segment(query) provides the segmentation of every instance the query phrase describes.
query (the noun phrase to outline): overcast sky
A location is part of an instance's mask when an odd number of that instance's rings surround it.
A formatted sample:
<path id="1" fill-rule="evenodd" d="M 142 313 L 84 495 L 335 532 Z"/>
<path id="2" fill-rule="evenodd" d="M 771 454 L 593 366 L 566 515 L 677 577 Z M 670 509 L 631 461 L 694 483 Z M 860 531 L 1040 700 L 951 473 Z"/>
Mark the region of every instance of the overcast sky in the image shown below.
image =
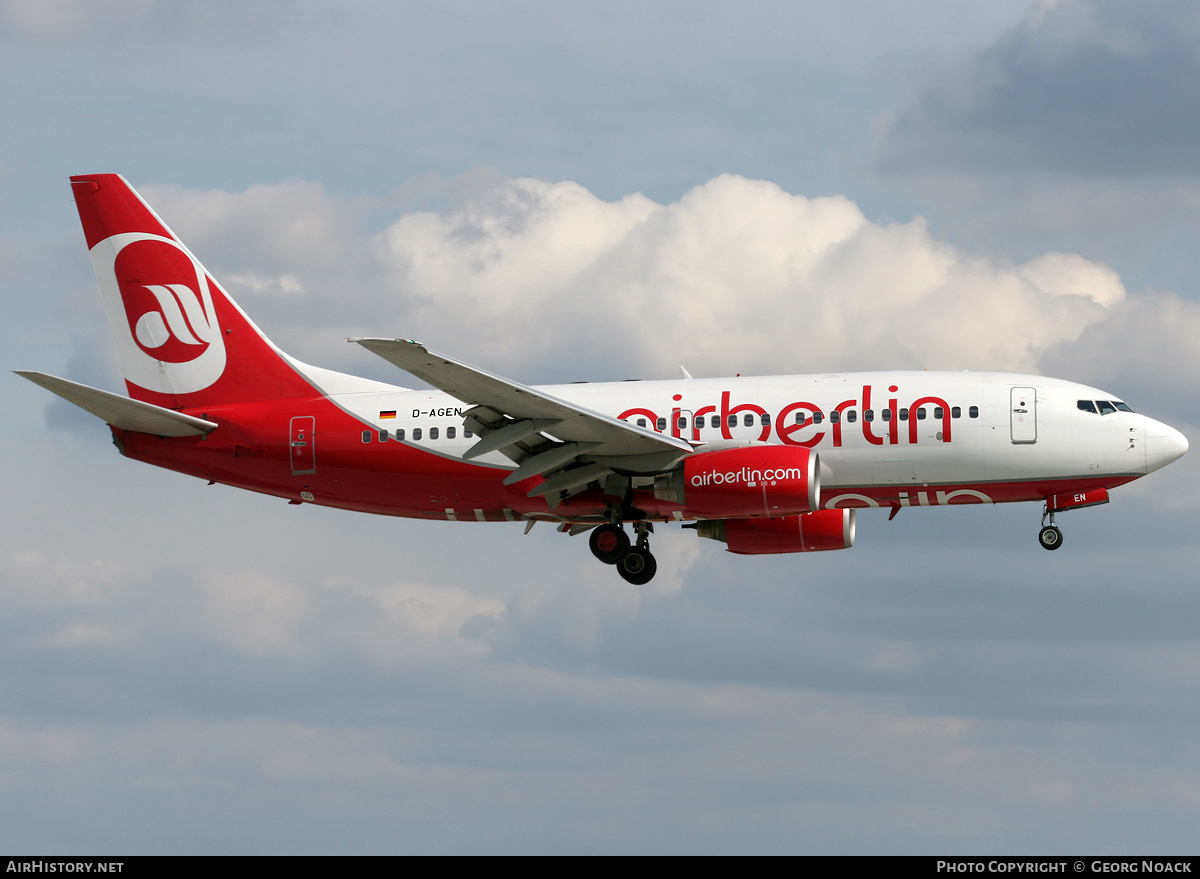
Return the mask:
<path id="1" fill-rule="evenodd" d="M 1200 427 L 1200 311 L 1195 237 L 1200 226 L 1200 14 L 1190 2 L 1060 2 L 441 3 L 0 0 L 0 349 L 5 369 L 36 369 L 123 390 L 66 177 L 105 171 L 125 174 L 276 343 L 308 362 L 404 384 L 414 381 L 344 339 L 349 335 L 407 336 L 524 382 L 674 377 L 681 362 L 696 376 L 890 368 L 1025 370 L 1095 384 L 1195 438 Z M 1065 547 L 1051 554 L 1037 547 L 1038 506 L 863 512 L 852 551 L 742 559 L 675 527 L 656 531 L 657 579 L 633 588 L 551 527 L 409 522 L 293 505 L 143 466 L 118 456 L 103 425 L 12 375 L 0 382 L 3 512 L 0 559 L 0 851 L 16 852 L 645 852 L 1192 852 L 1200 819 L 1199 457 L 1115 491 L 1111 504 L 1061 517 Z"/>

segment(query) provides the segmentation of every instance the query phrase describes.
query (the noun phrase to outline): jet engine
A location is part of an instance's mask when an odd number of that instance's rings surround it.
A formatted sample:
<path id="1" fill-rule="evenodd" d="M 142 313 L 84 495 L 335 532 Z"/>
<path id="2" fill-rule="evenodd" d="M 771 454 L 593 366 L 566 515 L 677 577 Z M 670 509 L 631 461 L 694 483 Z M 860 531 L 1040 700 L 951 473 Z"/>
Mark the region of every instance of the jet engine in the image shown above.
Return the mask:
<path id="1" fill-rule="evenodd" d="M 700 536 L 727 543 L 727 551 L 738 554 L 770 554 L 834 550 L 848 548 L 854 545 L 856 524 L 856 509 L 851 509 L 820 510 L 805 514 L 771 518 L 701 520 L 693 526 Z"/>
<path id="2" fill-rule="evenodd" d="M 742 447 L 696 453 L 684 459 L 676 470 L 655 477 L 654 490 L 655 498 L 683 506 L 685 516 L 706 519 L 740 519 L 758 517 L 775 517 L 803 513 L 819 509 L 820 487 L 818 454 L 806 447 L 775 445 L 753 445 Z"/>

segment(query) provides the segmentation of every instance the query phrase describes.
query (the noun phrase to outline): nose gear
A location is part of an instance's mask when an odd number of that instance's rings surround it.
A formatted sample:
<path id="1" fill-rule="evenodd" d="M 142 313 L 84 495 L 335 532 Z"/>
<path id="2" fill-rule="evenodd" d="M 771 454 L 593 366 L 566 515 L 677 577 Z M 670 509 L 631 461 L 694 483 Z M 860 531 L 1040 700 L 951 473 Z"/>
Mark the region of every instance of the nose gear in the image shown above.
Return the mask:
<path id="1" fill-rule="evenodd" d="M 1055 524 L 1055 514 L 1047 502 L 1044 506 L 1041 523 L 1042 527 L 1039 533 L 1039 543 L 1045 550 L 1056 550 L 1062 545 L 1063 537 L 1061 530 Z"/>

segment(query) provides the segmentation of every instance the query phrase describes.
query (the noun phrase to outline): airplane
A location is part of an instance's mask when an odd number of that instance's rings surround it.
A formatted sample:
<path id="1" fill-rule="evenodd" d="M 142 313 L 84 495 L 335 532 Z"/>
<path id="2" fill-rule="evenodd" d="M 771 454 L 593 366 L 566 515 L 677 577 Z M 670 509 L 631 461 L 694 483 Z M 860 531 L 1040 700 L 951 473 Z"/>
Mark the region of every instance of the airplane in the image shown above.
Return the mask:
<path id="1" fill-rule="evenodd" d="M 127 457 L 197 477 L 304 503 L 400 517 L 473 522 L 552 522 L 569 534 L 589 533 L 590 551 L 632 585 L 648 583 L 658 568 L 648 543 L 655 524 L 678 522 L 742 555 L 838 550 L 854 546 L 857 510 L 949 505 L 1016 502 L 1042 503 L 1040 546 L 1055 551 L 1063 544 L 1056 513 L 1108 503 L 1110 490 L 1166 466 L 1186 453 L 1189 441 L 1177 430 L 1133 411 L 1121 398 L 1102 390 L 1055 378 L 986 372 L 880 372 L 694 379 L 683 369 L 678 380 L 526 386 L 401 338 L 349 339 L 434 388 L 411 389 L 300 363 L 272 343 L 119 174 L 71 176 L 71 183 L 129 397 L 33 371 L 17 373 L 108 422 L 115 446 Z"/>

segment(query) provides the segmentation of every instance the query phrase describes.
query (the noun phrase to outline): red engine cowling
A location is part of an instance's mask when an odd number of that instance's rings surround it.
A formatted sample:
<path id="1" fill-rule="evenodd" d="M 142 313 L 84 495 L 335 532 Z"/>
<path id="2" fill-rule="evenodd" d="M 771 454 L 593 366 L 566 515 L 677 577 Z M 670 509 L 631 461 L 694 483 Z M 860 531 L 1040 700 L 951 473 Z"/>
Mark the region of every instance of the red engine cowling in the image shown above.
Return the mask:
<path id="1" fill-rule="evenodd" d="M 708 519 L 735 519 L 785 516 L 819 509 L 820 487 L 818 454 L 806 447 L 775 445 L 755 445 L 743 447 L 698 453 L 685 459 L 679 469 L 655 479 L 655 497 L 684 506 L 686 516 Z"/>
<path id="2" fill-rule="evenodd" d="M 771 518 L 712 520 L 696 522 L 696 529 L 700 536 L 727 542 L 727 551 L 739 554 L 770 554 L 844 549 L 853 546 L 855 538 L 856 509 L 818 510 L 800 515 Z"/>

